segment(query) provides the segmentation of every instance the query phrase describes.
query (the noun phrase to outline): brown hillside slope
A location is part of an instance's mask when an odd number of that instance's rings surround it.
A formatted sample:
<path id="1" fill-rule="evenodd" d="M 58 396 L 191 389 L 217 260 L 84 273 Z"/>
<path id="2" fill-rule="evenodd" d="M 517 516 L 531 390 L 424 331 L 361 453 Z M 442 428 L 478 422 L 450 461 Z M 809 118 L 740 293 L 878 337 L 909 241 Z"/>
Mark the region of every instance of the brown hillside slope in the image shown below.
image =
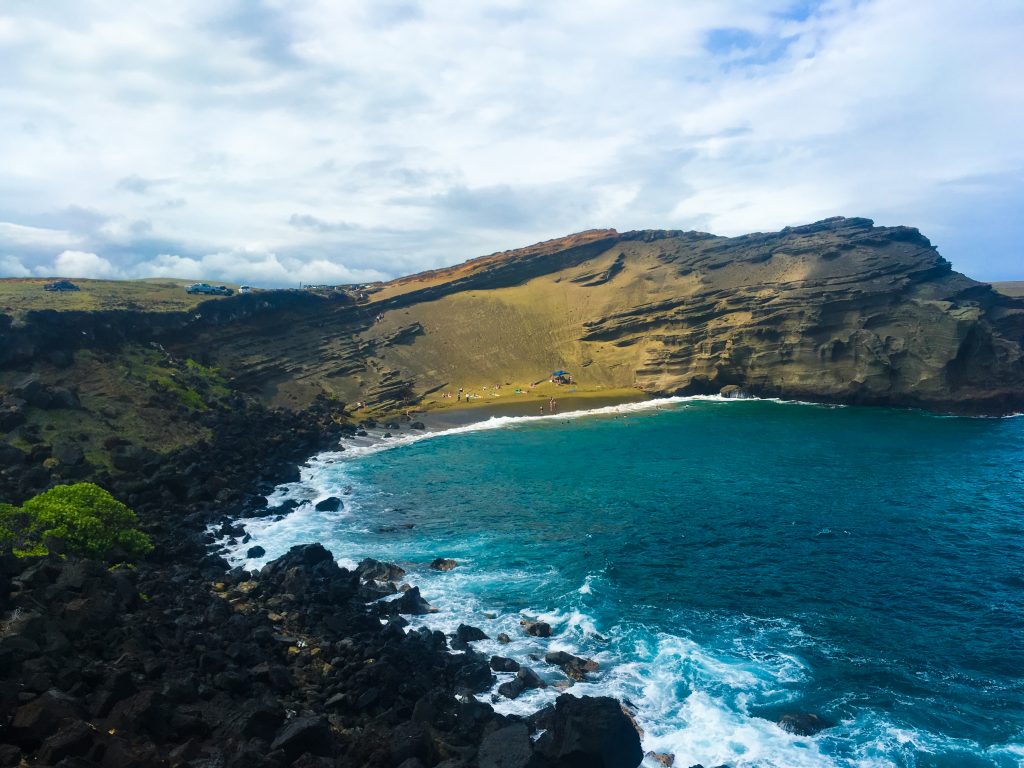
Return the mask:
<path id="1" fill-rule="evenodd" d="M 694 232 L 597 230 L 383 284 L 359 307 L 340 306 L 294 318 L 266 317 L 261 324 L 218 328 L 180 346 L 192 355 L 200 351 L 249 390 L 281 405 L 301 404 L 324 390 L 349 402 L 364 401 L 385 410 L 457 387 L 506 396 L 562 367 L 573 372 L 581 389 L 634 387 L 652 394 L 707 393 L 733 383 L 753 394 L 831 401 L 921 406 L 962 411 L 1007 412 L 1024 404 L 1024 303 L 954 272 L 916 229 L 875 227 L 870 220 L 837 218 L 776 233 L 727 238 Z"/>

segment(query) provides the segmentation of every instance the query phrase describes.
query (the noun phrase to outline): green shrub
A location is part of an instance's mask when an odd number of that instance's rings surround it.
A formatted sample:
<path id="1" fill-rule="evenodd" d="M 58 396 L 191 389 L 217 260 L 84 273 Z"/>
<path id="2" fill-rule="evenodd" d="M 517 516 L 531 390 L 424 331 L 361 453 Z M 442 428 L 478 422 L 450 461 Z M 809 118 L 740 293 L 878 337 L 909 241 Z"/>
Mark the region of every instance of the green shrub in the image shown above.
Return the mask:
<path id="1" fill-rule="evenodd" d="M 103 489 L 91 483 L 78 483 L 74 485 L 58 486 L 27 501 L 20 509 L 6 505 L 0 509 L 0 550 L 7 549 L 19 556 L 47 554 L 46 541 L 53 538 L 62 542 L 64 551 L 88 557 L 104 558 L 120 550 L 133 557 L 144 555 L 153 548 L 146 535 L 137 529 L 137 519 L 134 512 Z"/>
<path id="2" fill-rule="evenodd" d="M 45 555 L 47 551 L 43 544 L 33 517 L 21 508 L 7 504 L 0 504 L 0 554 L 11 553 L 19 557 Z"/>

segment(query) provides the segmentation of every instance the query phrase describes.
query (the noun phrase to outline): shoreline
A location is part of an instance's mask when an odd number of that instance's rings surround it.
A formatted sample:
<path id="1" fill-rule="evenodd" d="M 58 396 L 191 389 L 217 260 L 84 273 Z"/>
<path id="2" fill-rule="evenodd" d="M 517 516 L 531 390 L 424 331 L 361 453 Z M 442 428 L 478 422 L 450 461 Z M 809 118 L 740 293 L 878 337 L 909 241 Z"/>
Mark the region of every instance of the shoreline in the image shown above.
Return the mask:
<path id="1" fill-rule="evenodd" d="M 547 415 L 562 415 L 619 405 L 642 402 L 659 398 L 636 390 L 635 394 L 623 391 L 597 391 L 582 393 L 567 393 L 561 396 L 551 395 L 557 403 L 555 411 L 549 411 L 547 406 L 549 395 L 529 395 L 503 401 L 489 400 L 459 404 L 416 412 L 416 417 L 430 428 L 447 429 L 486 421 L 494 417 L 513 417 Z"/>
<path id="2" fill-rule="evenodd" d="M 341 434 L 354 435 L 356 426 L 333 423 L 329 414 L 224 414 L 218 415 L 218 441 L 201 452 L 191 448 L 110 480 L 116 495 L 131 501 L 157 549 L 138 563 L 107 568 L 107 563 L 57 555 L 22 560 L 0 557 L 0 680 L 0 764 L 72 762 L 80 766 L 124 765 L 178 768 L 210 763 L 232 768 L 432 766 L 473 768 L 487 755 L 526 754 L 535 768 L 555 768 L 574 755 L 615 768 L 635 768 L 643 758 L 639 736 L 618 701 L 607 697 L 560 697 L 555 706 L 528 718 L 501 714 L 476 697 L 495 680 L 488 658 L 436 631 L 410 626 L 410 620 L 430 609 L 415 586 L 404 591 L 396 602 L 380 606 L 379 597 L 400 592 L 387 586 L 404 574 L 369 559 L 356 571 L 344 568 L 318 543 L 298 545 L 254 573 L 234 567 L 215 552 L 211 524 L 244 541 L 247 520 L 266 516 L 266 496 L 283 483 L 299 480 L 301 462 L 336 447 Z M 255 455 L 242 456 L 236 451 L 242 431 L 254 441 Z"/>

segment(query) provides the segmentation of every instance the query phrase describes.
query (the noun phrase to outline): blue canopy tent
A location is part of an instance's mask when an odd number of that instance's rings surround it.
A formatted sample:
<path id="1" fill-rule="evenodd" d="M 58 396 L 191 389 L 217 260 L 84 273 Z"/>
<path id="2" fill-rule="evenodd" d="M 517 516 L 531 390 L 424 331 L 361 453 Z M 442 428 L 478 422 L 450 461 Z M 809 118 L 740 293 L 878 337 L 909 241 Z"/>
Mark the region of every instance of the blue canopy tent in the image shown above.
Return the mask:
<path id="1" fill-rule="evenodd" d="M 564 370 L 557 370 L 559 371 L 552 372 L 551 376 L 553 377 L 557 377 L 569 375 L 569 372 Z"/>

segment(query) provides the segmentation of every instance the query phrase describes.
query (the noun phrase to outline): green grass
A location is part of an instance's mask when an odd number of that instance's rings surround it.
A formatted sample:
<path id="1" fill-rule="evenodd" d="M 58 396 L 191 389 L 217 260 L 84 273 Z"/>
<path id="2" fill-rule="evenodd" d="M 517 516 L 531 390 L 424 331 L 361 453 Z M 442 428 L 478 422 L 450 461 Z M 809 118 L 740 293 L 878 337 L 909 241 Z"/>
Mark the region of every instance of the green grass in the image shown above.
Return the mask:
<path id="1" fill-rule="evenodd" d="M 991 284 L 995 290 L 1006 295 L 1017 297 L 1024 297 L 1024 281 L 1006 281 L 1002 282 L 996 282 Z"/>
<path id="2" fill-rule="evenodd" d="M 29 311 L 46 309 L 91 311 L 104 310 L 186 311 L 204 301 L 223 297 L 187 294 L 184 287 L 196 281 L 165 278 L 125 281 L 74 279 L 80 290 L 76 292 L 47 292 L 42 288 L 51 278 L 0 278 L 0 312 L 17 316 Z M 233 289 L 238 287 L 228 283 Z"/>

